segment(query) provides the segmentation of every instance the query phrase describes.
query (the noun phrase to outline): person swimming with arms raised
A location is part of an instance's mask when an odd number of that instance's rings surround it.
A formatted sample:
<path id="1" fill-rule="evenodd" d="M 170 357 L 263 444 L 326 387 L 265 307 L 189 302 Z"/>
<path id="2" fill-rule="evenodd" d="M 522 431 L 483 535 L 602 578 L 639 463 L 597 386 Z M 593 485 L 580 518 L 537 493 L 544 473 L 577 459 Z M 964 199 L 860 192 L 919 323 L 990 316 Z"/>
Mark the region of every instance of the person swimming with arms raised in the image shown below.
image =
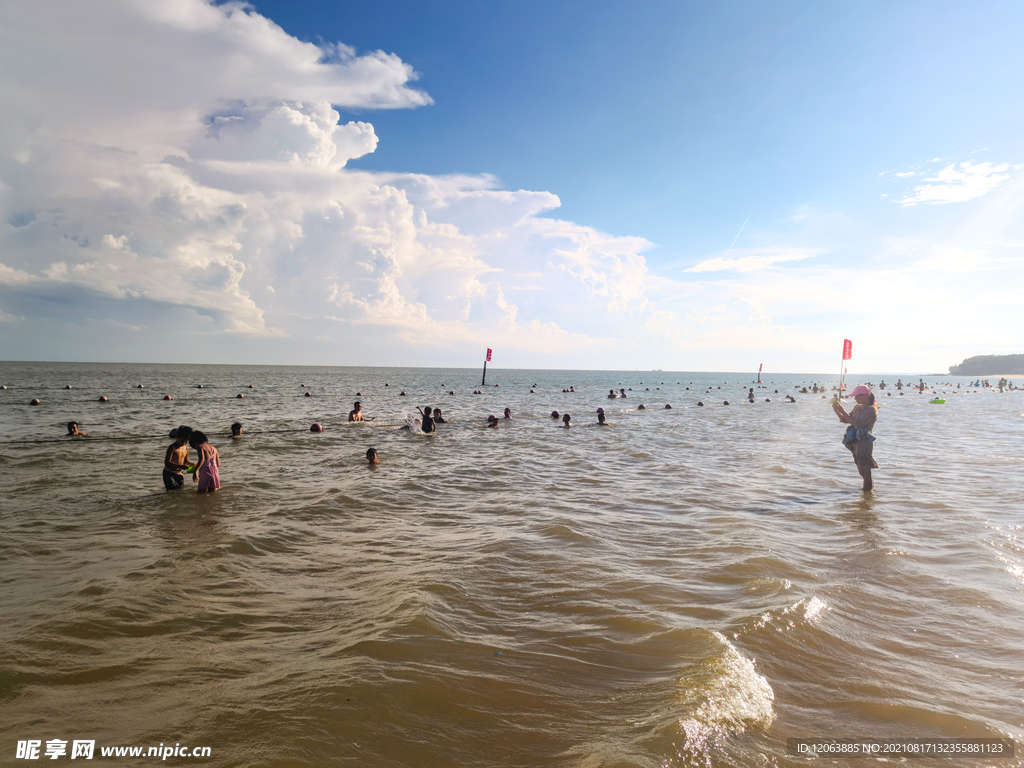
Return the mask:
<path id="1" fill-rule="evenodd" d="M 421 409 L 417 407 L 422 417 L 420 427 L 422 432 L 427 434 L 435 432 L 435 424 L 433 420 L 431 408 L 428 406 Z"/>

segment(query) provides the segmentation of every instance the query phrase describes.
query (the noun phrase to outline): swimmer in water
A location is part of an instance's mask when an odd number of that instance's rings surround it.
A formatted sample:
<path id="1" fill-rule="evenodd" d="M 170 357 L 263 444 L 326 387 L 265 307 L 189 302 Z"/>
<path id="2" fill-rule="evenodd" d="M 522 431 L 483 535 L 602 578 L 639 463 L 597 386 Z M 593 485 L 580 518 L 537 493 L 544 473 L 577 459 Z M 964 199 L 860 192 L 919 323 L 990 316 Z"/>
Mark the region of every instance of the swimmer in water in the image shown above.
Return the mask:
<path id="1" fill-rule="evenodd" d="M 377 451 L 373 448 L 369 448 L 366 452 L 366 458 L 369 465 L 375 465 L 380 464 L 380 462 Z"/>
<path id="2" fill-rule="evenodd" d="M 433 420 L 435 424 L 442 424 L 447 423 L 445 419 L 442 418 L 442 411 L 438 408 L 434 408 L 433 413 Z"/>
<path id="3" fill-rule="evenodd" d="M 598 421 L 597 424 L 599 426 L 610 426 L 606 420 L 606 416 L 602 409 L 597 414 Z"/>
<path id="4" fill-rule="evenodd" d="M 67 423 L 67 436 L 72 437 L 84 437 L 88 434 L 79 431 L 79 427 L 78 422 L 72 421 Z"/>
<path id="5" fill-rule="evenodd" d="M 616 399 L 618 396 L 613 389 L 609 389 L 609 394 L 607 396 L 608 399 Z"/>
<path id="6" fill-rule="evenodd" d="M 562 416 L 562 421 L 565 428 L 570 428 L 572 427 L 570 414 L 567 413 Z"/>
<path id="7" fill-rule="evenodd" d="M 638 405 L 637 410 L 646 410 L 646 406 L 645 405 L 641 403 L 642 404 Z"/>
<path id="8" fill-rule="evenodd" d="M 487 427 L 497 429 L 499 426 L 499 421 L 497 417 L 493 414 L 488 416 L 487 421 Z"/>
<path id="9" fill-rule="evenodd" d="M 184 487 L 184 477 L 183 473 L 188 467 L 189 439 L 193 430 L 187 426 L 179 426 L 174 432 L 176 441 L 168 447 L 165 456 L 165 463 L 163 471 L 163 480 L 168 491 Z"/>
<path id="10" fill-rule="evenodd" d="M 623 398 L 627 398 L 626 392 L 624 389 L 620 389 L 620 397 Z M 629 390 L 632 391 L 632 388 Z"/>
<path id="11" fill-rule="evenodd" d="M 232 439 L 240 439 L 242 431 L 242 424 L 237 422 L 231 425 L 231 435 Z"/>
<path id="12" fill-rule="evenodd" d="M 512 418 L 510 408 L 506 407 L 504 410 L 503 414 L 503 418 L 507 420 L 511 420 Z"/>
<path id="13" fill-rule="evenodd" d="M 560 417 L 559 411 L 555 410 L 551 412 L 551 418 L 557 421 Z"/>
<path id="14" fill-rule="evenodd" d="M 363 417 L 361 402 L 355 401 L 353 410 L 348 414 L 348 421 L 351 422 L 374 421 L 375 417 L 367 419 Z"/>
<path id="15" fill-rule="evenodd" d="M 849 425 L 842 442 L 852 453 L 859 473 L 863 479 L 863 491 L 868 492 L 873 488 L 871 470 L 878 466 L 873 457 L 873 443 L 875 439 L 871 433 L 876 421 L 879 406 L 875 404 L 875 397 L 866 385 L 857 385 L 851 393 L 857 404 L 848 414 L 837 397 L 833 398 L 832 406 L 840 421 Z"/>
<path id="16" fill-rule="evenodd" d="M 199 458 L 193 476 L 194 483 L 198 483 L 198 492 L 216 492 L 221 486 L 219 475 L 219 452 L 209 444 L 205 434 L 199 431 L 193 431 L 189 438 L 189 445 L 197 451 Z"/>
<path id="17" fill-rule="evenodd" d="M 422 416 L 420 428 L 423 433 L 431 433 L 435 431 L 435 425 L 431 414 L 432 414 L 431 408 L 429 406 L 422 409 L 416 407 Z"/>

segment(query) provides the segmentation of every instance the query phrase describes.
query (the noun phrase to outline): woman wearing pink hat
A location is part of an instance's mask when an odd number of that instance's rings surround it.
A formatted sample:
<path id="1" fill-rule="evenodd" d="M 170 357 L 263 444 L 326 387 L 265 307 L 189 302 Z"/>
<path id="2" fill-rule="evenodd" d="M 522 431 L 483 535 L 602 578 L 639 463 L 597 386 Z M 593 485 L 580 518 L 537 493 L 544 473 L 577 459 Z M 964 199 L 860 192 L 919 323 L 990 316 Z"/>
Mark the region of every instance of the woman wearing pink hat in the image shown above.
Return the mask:
<path id="1" fill-rule="evenodd" d="M 851 393 L 857 404 L 848 414 L 837 397 L 832 400 L 833 408 L 842 423 L 850 424 L 843 439 L 843 443 L 852 453 L 858 470 L 864 481 L 863 491 L 871 491 L 873 486 L 871 470 L 878 467 L 872 456 L 874 436 L 870 433 L 876 421 L 878 408 L 873 393 L 866 385 L 858 385 Z"/>

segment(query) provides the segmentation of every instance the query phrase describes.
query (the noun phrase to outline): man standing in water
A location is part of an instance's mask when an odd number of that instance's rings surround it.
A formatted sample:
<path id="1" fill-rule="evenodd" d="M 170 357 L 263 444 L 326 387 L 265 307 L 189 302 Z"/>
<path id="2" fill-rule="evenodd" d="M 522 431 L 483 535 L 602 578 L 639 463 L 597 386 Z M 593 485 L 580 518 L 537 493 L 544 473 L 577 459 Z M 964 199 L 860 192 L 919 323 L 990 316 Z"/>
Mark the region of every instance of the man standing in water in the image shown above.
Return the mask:
<path id="1" fill-rule="evenodd" d="M 851 393 L 857 404 L 848 414 L 836 396 L 833 400 L 832 406 L 840 421 L 849 425 L 842 443 L 852 452 L 858 471 L 863 479 L 863 490 L 867 492 L 873 489 L 871 470 L 878 466 L 872 457 L 874 436 L 870 433 L 876 421 L 878 408 L 875 404 L 875 397 L 866 385 L 858 385 Z"/>
<path id="2" fill-rule="evenodd" d="M 369 419 L 363 419 L 361 402 L 357 401 L 354 404 L 354 409 L 349 413 L 348 420 L 350 422 L 372 421 L 376 417 L 372 417 Z"/>
<path id="3" fill-rule="evenodd" d="M 175 431 L 175 442 L 168 447 L 165 456 L 165 463 L 163 471 L 163 480 L 168 491 L 183 487 L 184 483 L 183 471 L 188 468 L 189 440 L 193 430 L 187 426 L 179 426 Z"/>

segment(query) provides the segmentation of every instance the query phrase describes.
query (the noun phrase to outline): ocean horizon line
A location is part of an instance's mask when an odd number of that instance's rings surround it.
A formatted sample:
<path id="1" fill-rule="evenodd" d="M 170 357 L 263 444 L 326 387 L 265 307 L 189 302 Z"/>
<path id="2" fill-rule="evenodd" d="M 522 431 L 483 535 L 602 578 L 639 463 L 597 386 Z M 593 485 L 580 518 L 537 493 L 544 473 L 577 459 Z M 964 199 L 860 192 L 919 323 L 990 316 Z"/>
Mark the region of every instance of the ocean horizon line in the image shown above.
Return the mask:
<path id="1" fill-rule="evenodd" d="M 260 367 L 293 368 L 382 369 L 481 371 L 482 363 L 477 366 L 372 365 L 368 364 L 352 365 L 297 363 L 236 363 L 127 361 L 112 360 L 0 360 L 0 365 L 121 365 L 194 367 L 199 366 L 222 368 L 228 367 L 249 368 Z M 732 376 L 741 375 L 757 376 L 757 372 L 738 370 L 699 370 L 589 368 L 502 367 L 489 364 L 488 375 L 502 371 L 579 372 L 694 374 L 704 375 L 719 374 Z M 865 371 L 845 375 L 864 376 L 939 376 L 970 379 L 980 378 L 977 376 L 957 375 L 946 372 L 895 371 Z M 808 371 L 762 371 L 760 376 L 815 376 L 824 377 L 837 376 L 836 372 Z M 987 374 L 984 378 L 1000 376 L 1024 378 L 1024 374 Z"/>

